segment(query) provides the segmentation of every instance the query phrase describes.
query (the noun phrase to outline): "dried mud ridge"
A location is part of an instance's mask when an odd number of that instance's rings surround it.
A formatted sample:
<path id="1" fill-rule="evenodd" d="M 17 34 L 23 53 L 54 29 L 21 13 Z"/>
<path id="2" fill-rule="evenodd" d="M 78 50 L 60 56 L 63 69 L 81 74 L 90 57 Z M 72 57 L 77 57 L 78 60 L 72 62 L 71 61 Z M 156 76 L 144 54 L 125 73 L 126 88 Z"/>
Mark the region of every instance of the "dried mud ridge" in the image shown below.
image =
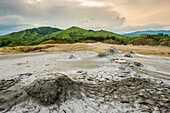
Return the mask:
<path id="1" fill-rule="evenodd" d="M 7 80 L 1 80 L 0 83 L 0 111 L 4 112 L 10 110 L 13 106 L 18 104 L 21 102 L 31 98 L 32 99 L 39 102 L 39 104 L 47 106 L 51 105 L 56 104 L 60 107 L 60 104 L 68 100 L 73 98 L 82 99 L 86 97 L 95 99 L 102 98 L 101 104 L 102 103 L 116 101 L 127 104 L 132 107 L 135 107 L 134 104 L 138 104 L 140 108 L 137 108 L 138 111 L 145 112 L 150 112 L 154 111 L 156 106 L 158 111 L 170 112 L 170 87 L 162 83 L 158 83 L 155 81 L 151 81 L 150 79 L 142 78 L 138 78 L 132 77 L 124 79 L 117 81 L 109 81 L 111 82 L 99 81 L 99 82 L 95 84 L 79 82 L 71 80 L 70 78 L 65 75 L 61 74 L 52 74 L 41 78 L 37 79 L 28 85 L 24 87 L 23 87 L 19 85 L 19 80 L 13 80 L 15 79 Z M 128 111 L 131 112 L 133 111 Z"/>

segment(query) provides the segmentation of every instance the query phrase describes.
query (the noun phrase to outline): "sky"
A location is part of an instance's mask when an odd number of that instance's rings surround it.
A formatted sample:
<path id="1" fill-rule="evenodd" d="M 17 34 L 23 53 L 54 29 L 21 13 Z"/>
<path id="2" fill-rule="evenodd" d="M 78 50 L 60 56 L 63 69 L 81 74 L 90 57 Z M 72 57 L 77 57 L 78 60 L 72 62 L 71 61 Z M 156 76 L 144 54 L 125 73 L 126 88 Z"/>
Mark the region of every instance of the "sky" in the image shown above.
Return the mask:
<path id="1" fill-rule="evenodd" d="M 147 30 L 163 30 L 161 29 L 170 30 L 170 0 L 0 0 L 0 35 L 29 28 L 44 26 L 49 26 L 64 29 L 68 28 L 72 26 L 76 26 L 87 29 L 99 30 L 104 29 L 102 30 L 107 30 L 118 33 L 125 33 L 134 31 Z"/>

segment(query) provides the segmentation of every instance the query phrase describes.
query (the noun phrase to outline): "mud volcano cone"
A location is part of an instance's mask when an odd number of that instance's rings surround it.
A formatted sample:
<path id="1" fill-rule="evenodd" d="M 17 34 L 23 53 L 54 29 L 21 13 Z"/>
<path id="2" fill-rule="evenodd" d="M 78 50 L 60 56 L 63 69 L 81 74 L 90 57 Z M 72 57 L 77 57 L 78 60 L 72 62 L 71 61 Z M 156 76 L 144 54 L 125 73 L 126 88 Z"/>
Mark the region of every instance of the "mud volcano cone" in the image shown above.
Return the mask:
<path id="1" fill-rule="evenodd" d="M 70 98 L 72 93 L 77 90 L 78 86 L 76 83 L 66 76 L 61 74 L 53 74 L 55 75 L 51 75 L 37 79 L 34 81 L 28 86 L 25 89 L 28 95 L 36 99 L 41 103 L 47 105 L 54 104 L 57 100 L 64 101 L 69 98 Z"/>

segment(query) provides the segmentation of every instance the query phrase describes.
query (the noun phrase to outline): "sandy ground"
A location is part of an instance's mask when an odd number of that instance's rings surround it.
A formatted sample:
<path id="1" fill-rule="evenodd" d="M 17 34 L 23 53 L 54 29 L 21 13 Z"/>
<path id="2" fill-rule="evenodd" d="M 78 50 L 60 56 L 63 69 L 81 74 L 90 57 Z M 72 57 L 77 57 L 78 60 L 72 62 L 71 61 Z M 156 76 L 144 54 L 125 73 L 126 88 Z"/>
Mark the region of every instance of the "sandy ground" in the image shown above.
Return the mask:
<path id="1" fill-rule="evenodd" d="M 152 46 L 142 46 L 124 45 L 116 45 L 100 43 L 76 43 L 74 44 L 50 44 L 34 46 L 28 46 L 10 47 L 0 48 L 0 54 L 15 54 L 31 52 L 53 52 L 60 51 L 64 52 L 69 51 L 93 51 L 97 52 L 104 51 L 108 50 L 109 47 L 114 46 L 118 48 L 118 50 L 125 52 L 132 51 L 136 52 L 134 53 L 144 54 L 157 55 L 166 56 L 170 56 L 170 47 Z"/>

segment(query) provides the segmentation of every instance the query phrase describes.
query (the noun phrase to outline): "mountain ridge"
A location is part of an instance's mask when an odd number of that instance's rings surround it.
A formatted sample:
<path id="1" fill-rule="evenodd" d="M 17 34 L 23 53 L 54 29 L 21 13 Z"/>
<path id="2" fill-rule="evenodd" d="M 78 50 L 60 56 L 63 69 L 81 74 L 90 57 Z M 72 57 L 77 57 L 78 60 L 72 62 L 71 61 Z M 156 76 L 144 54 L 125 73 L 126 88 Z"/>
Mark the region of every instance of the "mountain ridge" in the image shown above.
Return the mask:
<path id="1" fill-rule="evenodd" d="M 62 43 L 74 43 L 83 40 L 87 40 L 102 41 L 110 39 L 115 40 L 122 40 L 127 37 L 115 33 L 103 30 L 96 31 L 92 30 L 88 30 L 78 27 L 74 26 L 64 30 L 56 28 L 48 27 L 41 27 L 30 29 L 23 30 L 18 32 L 14 32 L 6 35 L 0 36 L 0 47 L 7 46 L 11 46 L 30 45 L 36 45 L 48 40 L 54 40 L 55 42 Z"/>
<path id="2" fill-rule="evenodd" d="M 75 43 L 79 42 L 84 43 L 91 43 L 100 42 L 112 44 L 130 44 L 137 45 L 149 45 L 147 44 L 157 45 L 170 46 L 170 36 L 161 33 L 154 35 L 156 34 L 149 34 L 130 36 L 124 36 L 119 34 L 104 30 L 99 30 L 97 31 L 93 30 L 89 30 L 74 26 L 64 30 L 64 29 L 55 28 L 49 27 L 41 27 L 30 29 L 23 30 L 18 32 L 14 32 L 6 35 L 0 36 L 0 47 L 5 47 L 24 46 L 34 45 L 43 44 L 47 44 L 66 43 Z M 150 42 L 154 42 L 152 43 L 146 43 L 148 42 L 148 38 Z M 149 31 L 147 32 L 151 32 L 153 31 Z M 155 31 L 154 31 L 154 32 L 158 33 Z M 166 34 L 168 32 L 167 30 Z M 142 39 L 142 44 L 141 42 Z"/>
<path id="3" fill-rule="evenodd" d="M 138 31 L 127 33 L 121 35 L 126 36 L 135 36 L 143 34 L 155 34 L 162 33 L 170 35 L 170 30 L 146 30 L 144 31 Z"/>
<path id="4" fill-rule="evenodd" d="M 53 32 L 61 31 L 61 29 L 49 27 L 40 27 L 36 28 L 28 29 L 17 32 L 10 33 L 2 36 L 0 36 L 0 47 L 7 46 L 14 46 L 25 45 L 29 45 L 30 42 L 34 40 L 39 38 L 40 37 L 50 34 Z"/>

